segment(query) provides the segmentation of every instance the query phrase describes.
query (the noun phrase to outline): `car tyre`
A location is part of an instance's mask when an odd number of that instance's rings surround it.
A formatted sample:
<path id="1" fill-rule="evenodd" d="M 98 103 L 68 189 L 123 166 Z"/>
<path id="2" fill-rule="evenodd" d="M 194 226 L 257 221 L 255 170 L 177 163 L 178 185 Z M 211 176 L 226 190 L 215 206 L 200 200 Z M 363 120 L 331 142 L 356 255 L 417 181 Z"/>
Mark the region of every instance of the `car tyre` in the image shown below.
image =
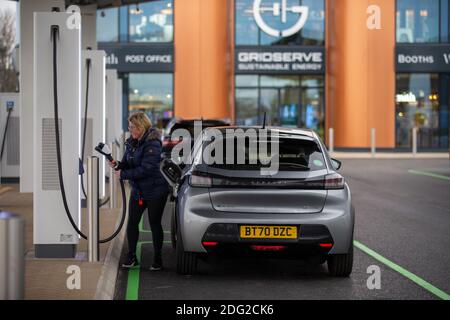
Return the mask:
<path id="1" fill-rule="evenodd" d="M 197 270 L 197 254 L 192 252 L 188 252 L 184 251 L 183 243 L 180 232 L 178 227 L 177 234 L 176 248 L 177 262 L 177 273 L 184 275 L 194 275 Z"/>
<path id="2" fill-rule="evenodd" d="M 349 252 L 346 254 L 341 254 L 331 255 L 327 260 L 328 270 L 330 275 L 336 277 L 349 277 L 352 271 L 353 265 L 353 239 L 351 245 Z"/>

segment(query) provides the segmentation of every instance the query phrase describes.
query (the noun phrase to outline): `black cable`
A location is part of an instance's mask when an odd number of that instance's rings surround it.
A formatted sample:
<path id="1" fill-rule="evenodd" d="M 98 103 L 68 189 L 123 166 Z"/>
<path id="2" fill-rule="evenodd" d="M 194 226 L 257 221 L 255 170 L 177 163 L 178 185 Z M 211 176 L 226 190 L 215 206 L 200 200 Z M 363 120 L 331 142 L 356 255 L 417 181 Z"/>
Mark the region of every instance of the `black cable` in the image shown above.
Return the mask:
<path id="1" fill-rule="evenodd" d="M 99 204 L 99 208 L 100 207 L 106 204 L 110 201 L 110 197 L 108 196 L 105 200 L 104 202 L 100 202 Z"/>
<path id="2" fill-rule="evenodd" d="M 59 128 L 58 100 L 57 89 L 57 47 L 56 43 L 57 37 L 59 33 L 59 27 L 54 25 L 53 24 L 51 38 L 53 42 L 53 88 L 54 108 L 55 130 L 56 144 L 57 158 L 59 181 L 59 183 L 64 206 L 67 216 L 72 226 L 75 230 L 82 238 L 87 239 L 87 236 L 82 233 L 78 228 L 73 219 L 67 204 L 62 172 L 61 153 L 60 147 Z"/>
<path id="3" fill-rule="evenodd" d="M 51 39 L 53 42 L 53 89 L 54 107 L 55 129 L 56 146 L 58 167 L 59 183 L 64 206 L 67 216 L 71 224 L 74 229 L 82 238 L 87 239 L 87 236 L 82 233 L 78 228 L 73 219 L 69 209 L 67 203 L 62 173 L 61 152 L 60 148 L 59 129 L 58 98 L 57 91 L 57 51 L 56 40 L 59 33 L 59 27 L 54 25 L 51 28 Z M 122 217 L 119 226 L 115 232 L 109 237 L 105 239 L 99 241 L 99 243 L 105 243 L 113 239 L 121 230 L 123 226 L 125 220 L 126 212 L 126 197 L 123 180 L 121 178 L 120 183 L 123 203 L 122 204 Z"/>
<path id="4" fill-rule="evenodd" d="M 122 228 L 125 220 L 126 212 L 126 196 L 125 192 L 124 183 L 122 179 L 120 179 L 119 182 L 120 182 L 122 197 L 123 202 L 122 205 L 122 217 L 119 225 L 116 231 L 109 237 L 105 239 L 99 241 L 99 243 L 104 243 L 108 242 L 118 235 Z"/>
<path id="5" fill-rule="evenodd" d="M 3 136 L 1 149 L 0 160 L 2 160 L 3 159 L 4 147 L 6 139 L 7 130 L 11 113 L 12 112 L 12 108 L 10 108 L 9 110 L 8 108 L 8 113 Z"/>
<path id="6" fill-rule="evenodd" d="M 86 77 L 86 93 L 85 104 L 83 134 L 82 141 L 82 145 L 81 164 L 83 164 L 84 160 L 86 134 L 87 126 L 88 102 L 89 92 L 89 77 L 90 71 L 91 59 L 87 59 L 86 62 L 86 70 L 87 68 Z M 84 187 L 83 174 L 83 172 L 80 176 L 81 182 L 82 191 L 84 195 L 84 196 L 87 200 L 87 194 Z"/>
<path id="7" fill-rule="evenodd" d="M 86 62 L 86 70 L 87 68 L 86 77 L 86 90 L 85 101 L 84 122 L 83 128 L 82 147 L 81 164 L 82 166 L 84 161 L 85 145 L 86 140 L 87 122 L 88 107 L 89 89 L 90 70 L 91 64 L 91 59 L 87 59 Z M 84 185 L 83 173 L 81 173 L 80 178 L 81 182 L 81 186 L 84 197 L 87 199 L 87 194 Z M 109 202 L 110 197 L 107 197 L 104 202 L 100 202 L 99 205 L 100 207 L 104 205 Z"/>

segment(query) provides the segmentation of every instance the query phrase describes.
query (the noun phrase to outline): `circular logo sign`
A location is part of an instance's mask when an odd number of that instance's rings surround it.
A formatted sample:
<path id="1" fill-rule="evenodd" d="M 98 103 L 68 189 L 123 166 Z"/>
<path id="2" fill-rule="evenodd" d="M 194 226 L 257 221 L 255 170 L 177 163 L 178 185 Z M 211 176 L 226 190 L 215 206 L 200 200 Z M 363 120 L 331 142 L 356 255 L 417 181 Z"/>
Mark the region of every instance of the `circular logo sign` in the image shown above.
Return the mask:
<path id="1" fill-rule="evenodd" d="M 273 3 L 272 7 L 262 7 L 261 4 L 262 0 L 254 0 L 253 7 L 253 12 L 254 18 L 259 28 L 269 35 L 276 37 L 287 37 L 292 35 L 296 33 L 303 27 L 306 22 L 308 16 L 309 8 L 305 6 L 295 6 L 287 7 L 287 0 L 281 0 L 281 3 L 277 2 Z M 292 26 L 286 29 L 282 30 L 278 30 L 268 25 L 264 20 L 262 16 L 263 12 L 272 12 L 274 16 L 280 16 L 282 23 L 286 23 L 287 12 L 290 12 L 299 14 L 299 18 L 296 23 Z"/>

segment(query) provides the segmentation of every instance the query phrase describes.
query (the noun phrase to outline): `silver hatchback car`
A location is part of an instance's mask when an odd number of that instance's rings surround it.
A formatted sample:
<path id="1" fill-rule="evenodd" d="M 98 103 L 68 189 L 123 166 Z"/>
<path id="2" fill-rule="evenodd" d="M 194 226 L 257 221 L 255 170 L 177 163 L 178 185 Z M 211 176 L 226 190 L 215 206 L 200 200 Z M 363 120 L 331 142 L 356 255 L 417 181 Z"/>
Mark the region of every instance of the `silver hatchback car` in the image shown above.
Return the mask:
<path id="1" fill-rule="evenodd" d="M 228 254 L 250 256 L 255 254 L 270 257 L 302 259 L 320 264 L 327 262 L 329 274 L 333 276 L 346 277 L 351 274 L 353 263 L 353 239 L 355 211 L 352 205 L 350 189 L 343 176 L 336 172 L 342 163 L 330 157 L 323 143 L 316 133 L 310 130 L 275 127 L 266 127 L 267 135 L 246 136 L 242 143 L 228 133 L 261 129 L 254 127 L 207 127 L 197 138 L 192 149 L 191 162 L 182 169 L 170 159 L 161 161 L 161 171 L 173 190 L 174 208 L 172 216 L 172 243 L 177 253 L 177 272 L 181 274 L 193 274 L 197 271 L 197 259 L 214 254 Z M 260 143 L 268 143 L 271 155 L 267 158 L 277 160 L 277 171 L 269 175 L 260 173 L 266 162 L 257 159 L 261 152 Z M 226 144 L 226 151 L 223 156 L 221 152 Z M 216 160 L 208 162 L 208 157 Z M 220 144 L 222 149 L 214 148 Z"/>

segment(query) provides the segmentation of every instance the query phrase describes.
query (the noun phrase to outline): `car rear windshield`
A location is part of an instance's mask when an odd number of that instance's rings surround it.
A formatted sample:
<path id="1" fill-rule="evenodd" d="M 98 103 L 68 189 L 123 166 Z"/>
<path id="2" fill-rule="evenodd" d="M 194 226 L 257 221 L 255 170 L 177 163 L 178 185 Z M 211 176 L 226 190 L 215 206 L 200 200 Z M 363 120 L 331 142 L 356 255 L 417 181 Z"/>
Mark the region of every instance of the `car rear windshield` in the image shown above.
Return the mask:
<path id="1" fill-rule="evenodd" d="M 203 143 L 203 158 L 210 166 L 218 168 L 233 170 L 256 170 L 262 167 L 267 167 L 270 160 L 278 160 L 280 170 L 285 171 L 310 171 L 321 170 L 326 168 L 324 157 L 317 142 L 309 138 L 299 136 L 297 137 L 287 137 L 281 136 L 273 141 L 269 139 L 265 139 L 265 141 L 245 139 L 245 144 L 235 138 L 228 138 L 233 140 L 233 144 L 225 138 L 215 141 L 208 141 Z M 267 151 L 263 150 L 259 151 L 260 142 L 267 142 Z M 233 145 L 233 152 L 229 152 L 227 146 Z M 273 143 L 277 143 L 278 149 L 278 153 L 275 152 L 277 148 Z M 223 145 L 221 152 L 219 144 Z M 272 153 L 272 144 L 275 147 Z"/>

